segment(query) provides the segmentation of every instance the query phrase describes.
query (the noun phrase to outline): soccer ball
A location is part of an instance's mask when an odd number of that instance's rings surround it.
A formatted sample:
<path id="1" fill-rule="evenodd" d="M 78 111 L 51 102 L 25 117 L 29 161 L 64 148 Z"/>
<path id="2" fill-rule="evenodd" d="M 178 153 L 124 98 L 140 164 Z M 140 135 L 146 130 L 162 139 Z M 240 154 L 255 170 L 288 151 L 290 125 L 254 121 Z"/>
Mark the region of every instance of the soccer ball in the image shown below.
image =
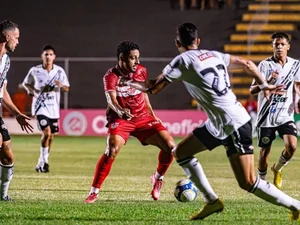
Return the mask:
<path id="1" fill-rule="evenodd" d="M 184 180 L 179 180 L 176 184 L 174 191 L 174 195 L 178 201 L 183 202 L 190 202 L 194 200 L 197 196 L 198 190 L 191 180 L 187 179 L 182 179 Z"/>

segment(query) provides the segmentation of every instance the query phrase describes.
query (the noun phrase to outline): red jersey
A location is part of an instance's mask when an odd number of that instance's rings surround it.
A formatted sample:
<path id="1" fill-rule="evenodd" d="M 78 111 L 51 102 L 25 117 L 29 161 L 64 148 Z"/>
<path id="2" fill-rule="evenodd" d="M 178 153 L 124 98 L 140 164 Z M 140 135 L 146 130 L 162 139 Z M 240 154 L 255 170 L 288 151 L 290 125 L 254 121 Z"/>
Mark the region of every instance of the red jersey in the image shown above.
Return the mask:
<path id="1" fill-rule="evenodd" d="M 108 70 L 104 76 L 103 80 L 104 84 L 104 91 L 107 92 L 112 91 L 116 91 L 117 99 L 118 103 L 121 107 L 130 109 L 130 113 L 134 115 L 133 119 L 149 114 L 148 107 L 147 109 L 144 97 L 144 93 L 131 87 L 127 86 L 118 86 L 118 82 L 121 77 L 126 77 L 131 80 L 140 82 L 144 82 L 147 78 L 147 71 L 145 67 L 138 64 L 136 72 L 125 75 L 121 72 L 117 66 L 114 67 Z M 108 107 L 107 114 L 107 120 L 115 118 L 119 118 L 116 112 L 109 108 Z"/>

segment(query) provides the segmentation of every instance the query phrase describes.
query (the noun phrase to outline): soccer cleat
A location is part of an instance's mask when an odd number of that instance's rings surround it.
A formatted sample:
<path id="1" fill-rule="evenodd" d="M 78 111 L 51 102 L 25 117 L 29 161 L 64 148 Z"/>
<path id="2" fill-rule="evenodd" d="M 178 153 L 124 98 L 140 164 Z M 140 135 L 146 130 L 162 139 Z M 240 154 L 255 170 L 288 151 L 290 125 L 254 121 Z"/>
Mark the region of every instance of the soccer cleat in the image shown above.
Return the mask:
<path id="1" fill-rule="evenodd" d="M 277 171 L 274 169 L 275 165 L 275 163 L 271 168 L 272 172 L 273 170 L 274 176 L 273 182 L 275 186 L 279 189 L 283 188 L 282 187 L 282 172 Z"/>
<path id="2" fill-rule="evenodd" d="M 161 179 L 157 179 L 155 178 L 155 174 L 154 174 L 149 178 L 151 179 L 152 187 L 153 187 L 151 193 L 151 195 L 154 200 L 158 200 L 160 196 L 160 192 L 163 184 L 163 181 Z"/>
<path id="3" fill-rule="evenodd" d="M 46 173 L 49 172 L 49 164 L 48 163 L 44 163 L 43 170 L 42 172 Z"/>
<path id="4" fill-rule="evenodd" d="M 84 200 L 84 203 L 88 204 L 93 203 L 97 200 L 98 196 L 98 194 L 94 193 L 90 193 L 88 197 Z"/>
<path id="5" fill-rule="evenodd" d="M 13 202 L 12 201 L 14 200 L 12 198 L 7 195 L 7 196 L 1 199 L 1 201 Z"/>
<path id="6" fill-rule="evenodd" d="M 214 213 L 218 213 L 223 211 L 224 207 L 224 203 L 219 199 L 217 199 L 215 203 L 211 204 L 204 203 L 206 204 L 201 208 L 199 212 L 194 215 L 189 219 L 193 220 L 202 220 L 210 215 Z"/>
<path id="7" fill-rule="evenodd" d="M 43 167 L 39 164 L 38 165 L 37 164 L 35 168 L 36 172 L 42 173 L 41 172 L 43 171 Z"/>
<path id="8" fill-rule="evenodd" d="M 289 220 L 292 221 L 300 221 L 300 210 L 296 210 L 298 211 L 291 211 L 290 214 Z"/>
<path id="9" fill-rule="evenodd" d="M 49 164 L 47 163 L 39 163 L 41 164 L 37 164 L 37 166 L 35 168 L 36 172 L 43 173 L 48 173 L 49 171 Z"/>

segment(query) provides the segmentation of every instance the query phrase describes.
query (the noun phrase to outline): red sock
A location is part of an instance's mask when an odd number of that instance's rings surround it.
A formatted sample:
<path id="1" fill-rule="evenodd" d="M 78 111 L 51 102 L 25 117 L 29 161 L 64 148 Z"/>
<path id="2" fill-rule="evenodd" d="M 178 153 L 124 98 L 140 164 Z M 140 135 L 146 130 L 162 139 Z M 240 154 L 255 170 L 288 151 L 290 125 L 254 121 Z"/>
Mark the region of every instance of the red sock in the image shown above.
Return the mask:
<path id="1" fill-rule="evenodd" d="M 161 150 L 158 156 L 158 164 L 157 171 L 162 177 L 165 174 L 169 167 L 173 159 L 173 157 L 172 153 L 167 153 Z"/>
<path id="2" fill-rule="evenodd" d="M 101 186 L 108 175 L 111 169 L 114 159 L 109 157 L 105 154 L 103 154 L 101 158 L 99 160 L 96 166 L 95 173 L 94 172 L 94 177 L 92 185 L 93 187 L 101 189 L 100 188 Z"/>

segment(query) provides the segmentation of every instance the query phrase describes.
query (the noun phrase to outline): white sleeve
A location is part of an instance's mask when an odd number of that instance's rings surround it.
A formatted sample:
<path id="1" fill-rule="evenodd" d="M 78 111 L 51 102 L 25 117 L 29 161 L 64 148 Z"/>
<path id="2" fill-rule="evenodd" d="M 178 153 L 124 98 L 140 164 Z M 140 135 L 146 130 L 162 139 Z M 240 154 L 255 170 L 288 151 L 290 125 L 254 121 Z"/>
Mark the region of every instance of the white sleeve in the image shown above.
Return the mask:
<path id="1" fill-rule="evenodd" d="M 294 77 L 294 81 L 299 82 L 300 82 L 300 66 L 298 66 L 298 69 Z M 298 62 L 299 62 L 299 61 L 298 60 Z"/>
<path id="2" fill-rule="evenodd" d="M 30 85 L 34 83 L 34 79 L 32 75 L 33 68 L 31 68 L 27 74 L 23 81 L 23 84 L 29 84 Z"/>
<path id="3" fill-rule="evenodd" d="M 259 63 L 258 68 L 259 72 L 262 74 L 265 79 L 267 79 L 269 76 L 268 71 L 268 67 L 267 63 L 266 63 L 263 61 Z"/>
<path id="4" fill-rule="evenodd" d="M 182 57 L 180 55 L 176 57 L 163 69 L 163 71 L 162 72 L 165 78 L 170 82 L 172 82 L 174 80 L 179 80 L 182 75 L 183 63 L 184 65 Z"/>
<path id="5" fill-rule="evenodd" d="M 61 76 L 61 80 L 59 81 L 63 84 L 62 85 L 69 87 L 70 86 L 68 78 L 64 70 L 62 70 Z"/>
<path id="6" fill-rule="evenodd" d="M 228 67 L 230 63 L 230 54 L 227 54 L 216 51 L 211 51 L 215 56 L 223 61 L 224 61 L 225 66 Z"/>

